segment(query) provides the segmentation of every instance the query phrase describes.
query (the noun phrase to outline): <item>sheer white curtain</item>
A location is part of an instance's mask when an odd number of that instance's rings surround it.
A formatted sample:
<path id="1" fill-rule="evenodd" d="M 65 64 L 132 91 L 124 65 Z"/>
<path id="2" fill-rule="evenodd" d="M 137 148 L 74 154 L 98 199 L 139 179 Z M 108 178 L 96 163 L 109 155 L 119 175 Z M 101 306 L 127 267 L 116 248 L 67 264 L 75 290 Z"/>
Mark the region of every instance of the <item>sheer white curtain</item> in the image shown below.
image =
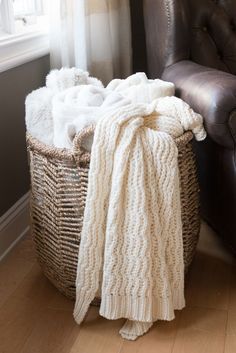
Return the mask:
<path id="1" fill-rule="evenodd" d="M 63 66 L 70 67 L 75 66 L 89 71 L 91 75 L 98 77 L 105 83 L 109 82 L 112 78 L 117 77 L 121 78 L 126 77 L 131 73 L 131 37 L 129 0 L 51 0 L 51 19 L 50 23 L 51 27 L 51 68 L 59 68 Z"/>

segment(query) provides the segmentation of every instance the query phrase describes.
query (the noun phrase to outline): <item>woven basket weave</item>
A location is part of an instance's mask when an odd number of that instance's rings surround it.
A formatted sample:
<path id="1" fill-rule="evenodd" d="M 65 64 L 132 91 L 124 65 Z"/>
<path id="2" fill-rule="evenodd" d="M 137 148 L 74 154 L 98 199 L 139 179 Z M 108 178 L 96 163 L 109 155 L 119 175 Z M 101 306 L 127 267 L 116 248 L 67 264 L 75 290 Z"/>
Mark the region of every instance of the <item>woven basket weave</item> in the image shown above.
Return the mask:
<path id="1" fill-rule="evenodd" d="M 81 149 L 81 143 L 84 137 L 89 135 L 93 130 L 92 126 L 79 133 L 75 138 L 73 151 L 49 147 L 27 134 L 27 143 L 30 159 L 31 187 L 31 228 L 38 259 L 44 273 L 59 290 L 69 298 L 75 298 L 75 284 L 80 237 L 83 221 L 83 215 L 86 198 L 90 155 Z M 180 176 L 184 253 L 185 270 L 186 272 L 193 259 L 198 239 L 200 226 L 199 205 L 199 194 L 194 154 L 190 142 L 193 136 L 191 132 L 187 132 L 175 140 L 179 151 L 178 161 Z"/>

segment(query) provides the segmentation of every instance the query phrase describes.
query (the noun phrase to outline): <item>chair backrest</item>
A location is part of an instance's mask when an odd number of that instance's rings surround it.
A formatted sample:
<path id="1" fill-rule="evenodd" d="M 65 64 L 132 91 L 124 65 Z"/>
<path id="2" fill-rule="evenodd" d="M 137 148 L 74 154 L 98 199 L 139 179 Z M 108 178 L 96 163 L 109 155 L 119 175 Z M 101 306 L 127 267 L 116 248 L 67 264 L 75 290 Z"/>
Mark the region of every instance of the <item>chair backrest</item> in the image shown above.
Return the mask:
<path id="1" fill-rule="evenodd" d="M 143 9 L 146 37 L 148 72 L 150 77 L 160 77 L 165 67 L 181 60 L 191 60 L 202 65 L 214 68 L 236 74 L 236 0 L 143 0 Z"/>

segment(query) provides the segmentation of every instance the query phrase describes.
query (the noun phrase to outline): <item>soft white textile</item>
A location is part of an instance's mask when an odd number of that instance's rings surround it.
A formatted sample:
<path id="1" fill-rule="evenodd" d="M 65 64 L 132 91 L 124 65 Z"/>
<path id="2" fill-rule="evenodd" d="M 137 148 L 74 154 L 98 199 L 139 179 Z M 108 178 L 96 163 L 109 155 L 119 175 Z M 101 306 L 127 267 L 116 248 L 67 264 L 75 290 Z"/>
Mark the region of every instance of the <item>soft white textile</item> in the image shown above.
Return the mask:
<path id="1" fill-rule="evenodd" d="M 38 139 L 45 144 L 52 145 L 54 144 L 54 124 L 52 110 L 52 104 L 54 96 L 59 93 L 64 91 L 69 88 L 81 85 L 92 85 L 95 87 L 102 89 L 103 87 L 102 83 L 97 79 L 89 76 L 88 72 L 74 68 L 63 68 L 59 70 L 54 70 L 49 73 L 46 78 L 46 87 L 41 88 L 34 91 L 29 94 L 26 99 L 25 106 L 26 113 L 25 115 L 26 129 L 32 136 Z M 62 147 L 68 147 L 68 143 L 64 145 L 59 145 Z M 90 138 L 90 146 L 92 142 Z M 65 111 L 65 116 L 68 114 Z"/>
<path id="2" fill-rule="evenodd" d="M 173 83 L 165 81 L 158 79 L 152 80 L 147 78 L 146 73 L 140 72 L 130 76 L 126 79 L 115 79 L 110 82 L 107 86 L 107 90 L 111 90 L 122 94 L 131 100 L 133 104 L 146 103 L 150 103 L 156 99 L 162 97 L 169 96 L 173 96 L 175 93 L 175 87 Z"/>
<path id="3" fill-rule="evenodd" d="M 160 80 L 148 80 L 146 73 L 137 73 L 124 80 L 114 80 L 104 89 L 99 87 L 87 86 L 79 86 L 65 90 L 58 94 L 53 99 L 53 110 L 54 138 L 53 142 L 56 147 L 67 148 L 72 148 L 74 135 L 90 124 L 95 124 L 103 115 L 107 114 L 107 110 L 114 109 L 118 106 L 121 108 L 129 103 L 138 104 L 139 102 L 150 103 L 157 98 L 174 94 L 174 84 Z M 90 138 L 87 144 L 85 140 L 84 146 L 87 150 L 91 150 L 92 139 Z"/>
<path id="4" fill-rule="evenodd" d="M 100 314 L 109 319 L 127 318 L 129 320 L 120 331 L 122 337 L 133 340 L 145 333 L 157 319 L 172 320 L 174 316 L 174 310 L 183 308 L 185 304 L 184 295 L 184 271 L 181 214 L 177 148 L 172 138 L 181 135 L 184 130 L 192 130 L 198 140 L 204 139 L 206 135 L 202 123 L 202 117 L 194 113 L 187 104 L 174 97 L 158 98 L 150 105 L 131 104 L 121 109 L 111 111 L 98 121 L 96 127 L 90 165 L 88 188 L 78 262 L 76 285 L 76 301 L 74 311 L 75 320 L 80 324 L 97 292 L 101 287 L 101 299 Z M 173 119 L 172 111 L 177 114 Z"/>
<path id="5" fill-rule="evenodd" d="M 118 93 L 114 92 L 107 92 L 105 89 L 88 85 L 82 85 L 80 86 L 70 88 L 56 95 L 53 99 L 52 106 L 52 110 L 54 130 L 54 137 L 53 142 L 56 147 L 65 148 L 71 148 L 73 144 L 73 140 L 76 134 L 84 128 L 92 124 L 96 124 L 101 117 L 108 111 L 113 108 L 121 107 L 120 108 L 131 102 Z M 91 138 L 84 141 L 83 147 L 87 150 L 91 151 L 92 140 Z"/>
<path id="6" fill-rule="evenodd" d="M 150 103 L 160 97 L 174 95 L 174 84 L 160 80 L 148 80 L 147 76 L 143 73 L 139 73 L 132 75 L 125 80 L 115 79 L 105 89 L 100 81 L 95 78 L 89 76 L 88 72 L 75 68 L 63 68 L 60 70 L 54 70 L 49 73 L 46 79 L 46 86 L 29 94 L 26 100 L 26 126 L 31 135 L 39 139 L 41 142 L 63 148 L 72 148 L 74 135 L 90 124 L 95 124 L 109 109 L 113 109 L 118 106 L 121 108 L 130 103 L 136 104 L 141 103 Z M 168 117 L 165 118 L 164 127 L 170 119 L 175 120 L 177 112 L 175 107 L 170 104 L 168 106 Z M 92 141 L 92 137 L 84 141 L 84 146 L 87 150 L 91 150 Z M 160 99 L 158 110 L 162 112 L 162 102 Z M 186 104 L 179 100 L 179 106 Z"/>
<path id="7" fill-rule="evenodd" d="M 87 196 L 78 262 L 74 316 L 78 323 L 82 322 L 90 303 L 96 294 L 101 289 L 101 300 L 100 314 L 109 319 L 127 318 L 128 320 L 120 331 L 122 337 L 133 340 L 148 331 L 154 321 L 158 319 L 170 320 L 174 318 L 174 310 L 184 307 L 184 277 L 182 233 L 178 164 L 178 152 L 173 139 L 182 135 L 184 131 L 192 130 L 197 140 L 203 140 L 206 136 L 201 115 L 197 114 L 183 101 L 173 96 L 174 90 L 173 84 L 159 80 L 148 80 L 144 73 L 135 74 L 125 80 L 113 80 L 105 89 L 100 81 L 89 77 L 87 72 L 73 68 L 51 72 L 47 78 L 47 86 L 33 92 L 26 98 L 26 125 L 29 132 L 43 142 L 60 147 L 72 148 L 74 135 L 88 125 L 96 124 L 94 142 L 92 149 Z M 90 151 L 92 141 L 88 139 L 83 146 Z"/>
<path id="8" fill-rule="evenodd" d="M 51 89 L 55 93 L 61 92 L 68 88 L 80 85 L 93 85 L 102 88 L 103 86 L 102 82 L 96 78 L 92 77 L 90 77 L 88 72 L 80 69 L 74 68 L 63 68 L 59 70 L 53 70 L 47 75 L 46 80 L 46 86 Z"/>
<path id="9" fill-rule="evenodd" d="M 51 145 L 53 144 L 53 130 L 52 107 L 52 103 L 53 93 L 49 88 L 43 87 L 32 92 L 26 97 L 25 106 L 25 118 L 26 128 L 29 133 L 40 141 L 46 144 Z"/>

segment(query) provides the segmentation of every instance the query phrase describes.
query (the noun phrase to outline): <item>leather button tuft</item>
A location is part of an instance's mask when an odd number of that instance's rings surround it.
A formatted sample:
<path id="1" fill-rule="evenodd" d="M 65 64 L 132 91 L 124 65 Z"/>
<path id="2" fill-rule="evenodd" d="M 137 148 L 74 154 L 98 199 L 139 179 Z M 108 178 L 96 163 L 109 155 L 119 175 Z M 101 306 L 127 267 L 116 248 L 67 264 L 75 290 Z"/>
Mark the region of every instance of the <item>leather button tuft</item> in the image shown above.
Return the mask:
<path id="1" fill-rule="evenodd" d="M 207 27 L 203 27 L 203 31 L 206 32 L 207 32 Z"/>
<path id="2" fill-rule="evenodd" d="M 231 21 L 230 23 L 230 27 L 232 31 L 235 31 L 236 27 L 235 26 L 234 21 Z"/>

